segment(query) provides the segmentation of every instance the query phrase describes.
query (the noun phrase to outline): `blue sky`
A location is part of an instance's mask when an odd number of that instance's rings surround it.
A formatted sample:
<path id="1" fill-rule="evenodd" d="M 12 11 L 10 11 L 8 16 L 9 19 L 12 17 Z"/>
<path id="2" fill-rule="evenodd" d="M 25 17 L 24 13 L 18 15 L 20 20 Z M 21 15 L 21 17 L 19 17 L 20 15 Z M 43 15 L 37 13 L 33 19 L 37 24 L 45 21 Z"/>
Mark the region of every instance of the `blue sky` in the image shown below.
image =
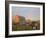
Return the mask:
<path id="1" fill-rule="evenodd" d="M 40 8 L 30 7 L 14 7 L 13 5 L 12 10 L 12 14 L 13 16 L 17 15 L 27 17 L 27 15 L 29 19 L 30 18 L 33 20 L 39 20 L 40 18 Z"/>

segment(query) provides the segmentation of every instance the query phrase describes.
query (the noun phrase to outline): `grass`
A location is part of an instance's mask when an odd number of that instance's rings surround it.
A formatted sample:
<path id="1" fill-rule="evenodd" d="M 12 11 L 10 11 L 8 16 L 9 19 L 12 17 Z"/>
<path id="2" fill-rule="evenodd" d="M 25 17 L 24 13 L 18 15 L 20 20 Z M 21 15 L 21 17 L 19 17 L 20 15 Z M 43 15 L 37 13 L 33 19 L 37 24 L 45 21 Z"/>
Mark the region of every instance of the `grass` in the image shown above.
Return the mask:
<path id="1" fill-rule="evenodd" d="M 13 31 L 17 31 L 24 30 L 32 30 L 32 26 L 30 24 L 29 26 L 23 25 L 13 25 L 12 28 Z"/>

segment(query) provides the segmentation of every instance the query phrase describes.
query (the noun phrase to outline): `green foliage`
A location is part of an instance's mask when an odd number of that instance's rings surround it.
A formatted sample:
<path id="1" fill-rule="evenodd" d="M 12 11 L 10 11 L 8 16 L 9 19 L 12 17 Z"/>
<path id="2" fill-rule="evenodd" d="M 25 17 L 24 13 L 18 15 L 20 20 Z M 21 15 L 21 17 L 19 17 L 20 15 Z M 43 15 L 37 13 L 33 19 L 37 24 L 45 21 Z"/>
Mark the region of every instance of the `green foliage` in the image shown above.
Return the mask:
<path id="1" fill-rule="evenodd" d="M 21 22 L 25 21 L 25 17 L 20 16 L 20 22 Z"/>

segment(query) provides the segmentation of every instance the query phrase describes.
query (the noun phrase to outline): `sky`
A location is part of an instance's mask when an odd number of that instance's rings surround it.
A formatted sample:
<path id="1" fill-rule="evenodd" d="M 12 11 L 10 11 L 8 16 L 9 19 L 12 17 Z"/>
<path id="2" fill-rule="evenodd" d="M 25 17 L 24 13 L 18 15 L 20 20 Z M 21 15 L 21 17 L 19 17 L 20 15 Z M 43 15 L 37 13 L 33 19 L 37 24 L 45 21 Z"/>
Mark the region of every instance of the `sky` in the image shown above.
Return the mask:
<path id="1" fill-rule="evenodd" d="M 28 18 L 34 20 L 39 20 L 40 18 L 40 8 L 32 7 L 17 7 L 13 6 L 12 9 L 12 15 L 15 16 L 15 15 L 24 16 L 26 18 Z"/>

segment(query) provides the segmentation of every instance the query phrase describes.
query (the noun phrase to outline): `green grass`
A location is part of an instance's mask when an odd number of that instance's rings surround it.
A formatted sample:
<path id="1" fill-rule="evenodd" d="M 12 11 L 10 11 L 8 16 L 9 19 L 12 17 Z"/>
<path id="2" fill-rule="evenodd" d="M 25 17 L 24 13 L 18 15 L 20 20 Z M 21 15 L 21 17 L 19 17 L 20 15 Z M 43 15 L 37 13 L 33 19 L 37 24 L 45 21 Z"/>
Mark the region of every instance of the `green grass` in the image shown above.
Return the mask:
<path id="1" fill-rule="evenodd" d="M 25 30 L 32 30 L 32 26 L 30 25 L 31 26 L 21 25 L 13 25 L 12 28 L 13 31 L 18 31 L 22 30 L 20 31 Z"/>

